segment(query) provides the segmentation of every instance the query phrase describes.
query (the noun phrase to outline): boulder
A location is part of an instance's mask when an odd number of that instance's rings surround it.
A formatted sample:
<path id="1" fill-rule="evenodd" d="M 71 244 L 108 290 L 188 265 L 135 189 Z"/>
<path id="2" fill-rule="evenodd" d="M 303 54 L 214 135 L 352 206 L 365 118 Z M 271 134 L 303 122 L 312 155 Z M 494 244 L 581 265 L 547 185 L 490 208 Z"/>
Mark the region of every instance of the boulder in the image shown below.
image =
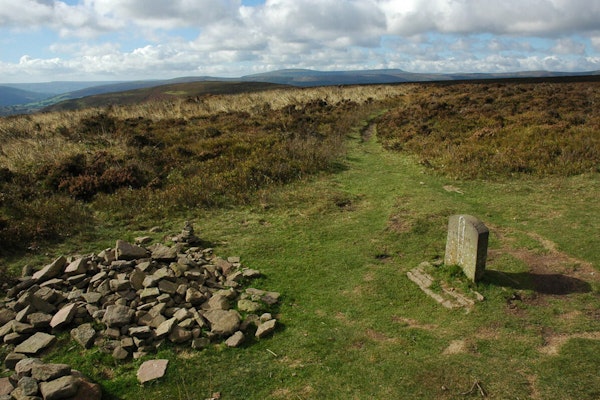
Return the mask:
<path id="1" fill-rule="evenodd" d="M 71 367 L 66 364 L 53 364 L 37 363 L 32 366 L 31 373 L 31 377 L 36 379 L 39 381 L 48 381 L 56 379 L 65 376 L 70 375 L 71 371 Z"/>
<path id="2" fill-rule="evenodd" d="M 237 331 L 225 341 L 225 344 L 229 347 L 237 347 L 241 345 L 243 343 L 245 338 L 243 332 L 239 331 Z"/>

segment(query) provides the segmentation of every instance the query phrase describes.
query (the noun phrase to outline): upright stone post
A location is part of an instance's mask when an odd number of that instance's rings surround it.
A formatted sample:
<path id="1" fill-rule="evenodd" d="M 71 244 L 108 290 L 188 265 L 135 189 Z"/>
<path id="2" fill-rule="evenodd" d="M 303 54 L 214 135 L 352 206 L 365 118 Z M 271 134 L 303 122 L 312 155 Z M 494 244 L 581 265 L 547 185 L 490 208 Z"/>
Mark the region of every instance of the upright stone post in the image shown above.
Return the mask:
<path id="1" fill-rule="evenodd" d="M 478 281 L 484 275 L 487 253 L 489 230 L 479 219 L 469 215 L 454 215 L 449 218 L 448 232 L 445 255 L 445 265 L 456 265 L 460 266 L 467 277 L 474 282 Z"/>

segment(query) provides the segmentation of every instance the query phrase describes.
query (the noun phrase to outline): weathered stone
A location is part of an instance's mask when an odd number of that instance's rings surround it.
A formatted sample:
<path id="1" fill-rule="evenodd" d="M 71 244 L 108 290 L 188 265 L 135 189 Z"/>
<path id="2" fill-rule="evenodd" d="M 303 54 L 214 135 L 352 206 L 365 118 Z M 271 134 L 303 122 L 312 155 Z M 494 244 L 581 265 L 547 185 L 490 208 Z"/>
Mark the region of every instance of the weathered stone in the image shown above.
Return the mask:
<path id="1" fill-rule="evenodd" d="M 139 246 L 133 245 L 127 242 L 121 240 L 117 240 L 116 243 L 115 253 L 116 255 L 116 260 L 133 260 L 142 258 L 146 258 L 149 254 L 145 248 Z"/>
<path id="2" fill-rule="evenodd" d="M 272 333 L 275 330 L 276 326 L 276 321 L 275 319 L 271 319 L 271 320 L 264 322 L 258 326 L 255 336 L 260 339 L 265 337 Z"/>
<path id="3" fill-rule="evenodd" d="M 49 279 L 55 278 L 62 274 L 62 273 L 67 261 L 65 257 L 61 256 L 54 260 L 51 264 L 47 265 L 40 270 L 34 273 L 32 277 L 35 280 L 41 282 L 45 281 Z"/>
<path id="4" fill-rule="evenodd" d="M 245 338 L 243 332 L 239 331 L 237 331 L 225 341 L 225 344 L 229 347 L 238 347 L 243 343 Z"/>
<path id="5" fill-rule="evenodd" d="M 69 400 L 102 400 L 102 390 L 100 385 L 91 382 L 81 376 L 74 375 L 75 378 L 78 379 L 77 390 L 76 394 Z"/>
<path id="6" fill-rule="evenodd" d="M 77 311 L 75 302 L 67 305 L 62 308 L 55 314 L 50 322 L 50 328 L 60 328 L 70 323 L 75 315 Z"/>
<path id="7" fill-rule="evenodd" d="M 173 316 L 178 322 L 182 321 L 187 318 L 191 315 L 190 311 L 184 308 L 181 308 L 175 312 Z"/>
<path id="8" fill-rule="evenodd" d="M 71 372 L 71 367 L 66 364 L 51 364 L 37 363 L 32 366 L 31 373 L 31 377 L 36 379 L 39 381 L 49 381 L 65 376 L 69 375 Z"/>
<path id="9" fill-rule="evenodd" d="M 8 377 L 3 377 L 1 378 L 0 379 L 0 395 L 10 395 L 10 393 L 14 390 L 14 386 L 13 385 Z"/>
<path id="10" fill-rule="evenodd" d="M 237 304 L 237 306 L 238 310 L 242 312 L 253 313 L 257 312 L 261 307 L 260 303 L 254 302 L 250 300 L 244 299 L 246 300 L 239 300 Z"/>
<path id="11" fill-rule="evenodd" d="M 31 305 L 27 305 L 27 306 L 17 313 L 15 317 L 14 318 L 15 321 L 25 323 L 27 320 L 27 316 L 30 314 L 34 312 L 34 307 Z"/>
<path id="12" fill-rule="evenodd" d="M 27 317 L 27 322 L 36 329 L 48 327 L 52 319 L 52 315 L 40 312 L 34 312 L 36 313 L 29 314 Z"/>
<path id="13" fill-rule="evenodd" d="M 134 290 L 139 290 L 143 288 L 143 284 L 145 277 L 146 279 L 146 274 L 141 270 L 135 267 L 129 277 L 129 281 L 131 286 Z"/>
<path id="14" fill-rule="evenodd" d="M 134 339 L 131 337 L 123 337 L 120 342 L 120 346 L 126 350 L 129 351 L 133 350 L 135 347 Z"/>
<path id="15" fill-rule="evenodd" d="M 157 327 L 155 333 L 155 337 L 160 338 L 169 335 L 173 329 L 177 322 L 177 318 L 173 318 L 166 320 Z"/>
<path id="16" fill-rule="evenodd" d="M 480 280 L 484 273 L 487 255 L 487 251 L 489 232 L 488 228 L 481 221 L 474 217 L 469 215 L 454 215 L 449 218 L 447 239 L 444 263 L 447 265 L 457 265 L 461 266 L 467 278 L 474 282 Z"/>
<path id="17" fill-rule="evenodd" d="M 118 346 L 113 350 L 112 355 L 116 360 L 124 360 L 128 358 L 130 354 L 129 351 L 121 346 Z"/>
<path id="18" fill-rule="evenodd" d="M 170 334 L 169 335 L 169 340 L 174 343 L 178 344 L 187 342 L 187 341 L 191 340 L 192 336 L 192 335 L 191 331 L 185 329 L 177 325 L 175 326 L 174 326 Z"/>
<path id="19" fill-rule="evenodd" d="M 160 359 L 158 360 L 150 360 L 143 363 L 140 367 L 137 372 L 137 378 L 140 383 L 144 383 L 153 380 L 161 378 L 165 375 L 169 360 L 164 359 Z"/>
<path id="20" fill-rule="evenodd" d="M 257 270 L 246 268 L 242 270 L 242 274 L 244 278 L 252 279 L 257 278 L 261 276 L 261 272 Z"/>
<path id="21" fill-rule="evenodd" d="M 28 354 L 36 354 L 49 346 L 55 341 L 55 336 L 42 332 L 38 332 L 20 344 L 15 348 L 15 352 L 19 353 Z"/>
<path id="22" fill-rule="evenodd" d="M 128 332 L 132 337 L 141 338 L 147 338 L 151 336 L 152 335 L 152 331 L 150 327 L 148 326 L 142 326 L 138 327 L 133 327 L 129 328 Z"/>
<path id="23" fill-rule="evenodd" d="M 153 241 L 152 237 L 148 236 L 144 236 L 140 237 L 136 237 L 133 242 L 137 245 L 144 245 L 149 243 Z"/>
<path id="24" fill-rule="evenodd" d="M 166 280 L 161 280 L 158 284 L 158 288 L 162 293 L 166 293 L 171 295 L 175 294 L 179 285 L 175 282 L 173 282 Z"/>
<path id="25" fill-rule="evenodd" d="M 82 296 L 85 301 L 90 304 L 95 304 L 99 302 L 102 298 L 102 294 L 101 294 L 97 292 L 87 292 L 89 293 L 84 293 Z"/>
<path id="26" fill-rule="evenodd" d="M 31 376 L 31 371 L 34 366 L 42 363 L 41 359 L 35 358 L 26 358 L 16 363 L 15 369 L 15 373 L 17 376 L 17 380 L 25 376 Z"/>
<path id="27" fill-rule="evenodd" d="M 40 383 L 40 391 L 44 399 L 45 400 L 55 400 L 68 398 L 73 396 L 77 393 L 79 381 L 78 379 L 70 375 L 59 378 L 48 382 L 44 382 Z"/>
<path id="28" fill-rule="evenodd" d="M 201 338 L 197 338 L 193 340 L 192 341 L 191 347 L 194 349 L 199 350 L 206 348 L 211 344 L 210 339 L 203 337 Z"/>
<path id="29" fill-rule="evenodd" d="M 147 287 L 140 292 L 140 299 L 144 301 L 145 300 L 156 297 L 160 295 L 160 291 L 159 288 L 155 287 Z"/>
<path id="30" fill-rule="evenodd" d="M 111 305 L 106 308 L 106 312 L 102 320 L 107 326 L 112 327 L 118 327 L 123 326 L 129 324 L 135 312 L 128 307 L 120 305 Z"/>
<path id="31" fill-rule="evenodd" d="M 185 293 L 185 300 L 186 302 L 191 304 L 194 306 L 199 305 L 205 302 L 206 298 L 206 297 L 202 292 L 197 289 L 193 288 L 188 288 Z"/>
<path id="32" fill-rule="evenodd" d="M 241 321 L 241 318 L 238 312 L 234 310 L 210 310 L 205 313 L 204 316 L 211 324 L 211 332 L 217 335 L 224 336 L 228 336 L 232 334 L 237 331 Z"/>
<path id="33" fill-rule="evenodd" d="M 74 275 L 85 274 L 87 271 L 87 264 L 89 260 L 89 257 L 81 257 L 72 262 L 65 268 L 64 273 L 68 275 Z"/>
<path id="34" fill-rule="evenodd" d="M 4 361 L 4 367 L 10 370 L 14 370 L 18 362 L 26 358 L 27 358 L 27 356 L 23 354 L 19 353 L 11 352 L 6 357 Z"/>
<path id="35" fill-rule="evenodd" d="M 12 320 L 16 317 L 16 313 L 14 311 L 7 308 L 4 308 L 0 309 L 0 326 L 4 325 L 8 322 Z"/>
<path id="36" fill-rule="evenodd" d="M 200 306 L 204 310 L 229 310 L 230 306 L 228 299 L 224 296 L 219 294 L 215 294 L 207 301 Z"/>
<path id="37" fill-rule="evenodd" d="M 152 249 L 152 253 L 151 257 L 158 261 L 173 261 L 177 259 L 177 255 L 178 253 L 176 248 L 169 247 L 161 244 L 156 244 Z"/>
<path id="38" fill-rule="evenodd" d="M 14 332 L 13 332 L 4 336 L 3 341 L 5 344 L 12 345 L 20 343 L 28 337 L 27 335 L 22 334 Z"/>
<path id="39" fill-rule="evenodd" d="M 71 330 L 70 334 L 73 339 L 83 347 L 87 349 L 93 345 L 96 334 L 96 332 L 91 323 L 87 323 L 79 326 Z"/>
<path id="40" fill-rule="evenodd" d="M 22 377 L 18 382 L 18 386 L 21 390 L 23 395 L 26 396 L 33 396 L 37 395 L 39 389 L 37 380 L 31 377 Z"/>

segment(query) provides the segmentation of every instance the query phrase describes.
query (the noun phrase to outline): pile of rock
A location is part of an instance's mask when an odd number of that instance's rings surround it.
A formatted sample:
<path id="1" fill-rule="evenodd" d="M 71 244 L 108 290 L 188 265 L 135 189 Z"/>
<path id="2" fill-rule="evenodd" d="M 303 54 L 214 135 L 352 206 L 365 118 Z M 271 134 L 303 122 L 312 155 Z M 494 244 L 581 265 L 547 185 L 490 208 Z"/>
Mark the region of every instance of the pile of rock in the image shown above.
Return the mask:
<path id="1" fill-rule="evenodd" d="M 36 358 L 25 358 L 10 366 L 14 373 L 11 377 L 0 378 L 0 400 L 22 399 L 33 400 L 37 399 L 52 400 L 64 399 L 79 400 L 99 400 L 103 397 L 100 386 L 90 382 L 77 371 L 71 369 L 70 365 L 62 364 L 47 364 Z"/>
<path id="2" fill-rule="evenodd" d="M 66 258 L 60 257 L 50 264 L 23 278 L 10 290 L 0 310 L 0 338 L 7 345 L 16 346 L 6 359 L 5 364 L 36 355 L 54 342 L 56 332 L 69 329 L 73 339 L 86 349 L 95 345 L 119 359 L 137 358 L 154 351 L 166 340 L 179 344 L 187 344 L 196 349 L 201 349 L 216 341 L 223 341 L 229 346 L 239 346 L 250 333 L 260 339 L 274 331 L 277 322 L 267 311 L 278 302 L 279 293 L 243 287 L 245 283 L 260 275 L 259 271 L 243 267 L 238 257 L 221 258 L 214 255 L 212 249 L 200 247 L 191 225 L 187 224 L 181 234 L 170 239 L 175 245 L 156 244 L 144 247 L 150 241 L 146 237 L 136 239 L 135 245 L 118 239 L 114 248 L 104 250 L 96 255 Z"/>

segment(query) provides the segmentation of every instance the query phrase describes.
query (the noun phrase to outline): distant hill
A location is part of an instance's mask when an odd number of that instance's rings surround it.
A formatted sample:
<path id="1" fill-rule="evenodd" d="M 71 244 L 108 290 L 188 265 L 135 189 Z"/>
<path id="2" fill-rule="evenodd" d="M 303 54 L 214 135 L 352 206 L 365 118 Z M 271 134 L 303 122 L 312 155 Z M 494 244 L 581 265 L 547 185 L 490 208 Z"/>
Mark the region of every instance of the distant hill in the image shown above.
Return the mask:
<path id="1" fill-rule="evenodd" d="M 68 99 L 44 108 L 43 111 L 49 111 L 70 110 L 89 107 L 100 107 L 110 105 L 121 105 L 136 104 L 148 101 L 154 100 L 174 98 L 192 98 L 199 97 L 210 94 L 226 94 L 245 93 L 283 88 L 288 86 L 278 84 L 259 82 L 243 82 L 201 81 L 199 82 L 193 82 L 175 83 L 125 91 L 105 93 L 73 99 Z"/>
<path id="2" fill-rule="evenodd" d="M 0 105 L 1 107 L 14 105 L 25 104 L 41 100 L 50 96 L 50 94 L 46 93 L 39 93 L 20 89 L 7 86 L 0 86 Z"/>
<path id="3" fill-rule="evenodd" d="M 596 71 L 576 73 L 571 73 L 544 71 L 531 71 L 511 73 L 470 73 L 458 74 L 412 73 L 397 69 L 341 71 L 319 71 L 304 69 L 286 69 L 265 73 L 243 76 L 240 80 L 249 81 L 259 81 L 307 87 L 314 86 L 357 84 L 381 84 L 411 82 L 421 82 L 467 80 L 502 79 L 525 78 L 544 78 L 578 76 L 600 75 L 600 71 Z"/>
<path id="4" fill-rule="evenodd" d="M 600 71 L 572 73 L 544 71 L 531 71 L 508 73 L 470 73 L 458 74 L 412 73 L 397 69 L 338 71 L 321 71 L 305 69 L 285 69 L 271 72 L 243 76 L 239 78 L 226 78 L 205 76 L 193 77 L 183 77 L 165 80 L 123 81 L 99 82 L 58 82 L 15 84 L 6 84 L 0 87 L 0 115 L 35 112 L 44 109 L 54 109 L 52 105 L 60 103 L 59 109 L 82 107 L 97 104 L 122 104 L 126 102 L 144 101 L 154 97 L 173 96 L 165 92 L 191 92 L 190 96 L 200 95 L 208 93 L 226 93 L 230 91 L 263 90 L 267 86 L 253 86 L 249 83 L 288 85 L 300 87 L 365 84 L 392 84 L 410 82 L 441 82 L 512 79 L 600 79 Z M 185 85 L 194 84 L 186 88 L 149 90 L 156 87 L 179 84 Z M 128 92 L 127 96 L 117 93 Z M 128 93 L 137 90 L 141 91 L 136 93 Z M 91 96 L 95 98 L 86 99 Z"/>

